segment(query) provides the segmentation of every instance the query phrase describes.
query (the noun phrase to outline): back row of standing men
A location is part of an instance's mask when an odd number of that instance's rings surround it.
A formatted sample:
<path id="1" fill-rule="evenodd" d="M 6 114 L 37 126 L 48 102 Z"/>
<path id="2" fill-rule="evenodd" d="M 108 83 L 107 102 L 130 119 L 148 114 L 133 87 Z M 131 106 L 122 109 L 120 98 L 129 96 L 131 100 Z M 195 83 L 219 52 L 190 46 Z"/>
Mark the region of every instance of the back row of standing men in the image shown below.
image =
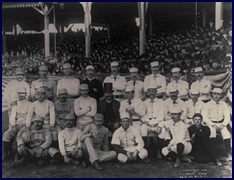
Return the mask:
<path id="1" fill-rule="evenodd" d="M 25 119 L 26 128 L 30 128 L 31 122 L 37 114 L 44 118 L 44 126 L 52 131 L 54 143 L 58 140 L 57 134 L 60 130 L 65 128 L 65 124 L 63 120 L 67 114 L 76 114 L 76 127 L 83 131 L 87 125 L 92 124 L 94 115 L 98 112 L 104 115 L 104 124 L 110 131 L 114 132 L 120 125 L 120 119 L 128 115 L 133 126 L 140 132 L 141 136 L 146 137 L 148 132 L 151 131 L 158 133 L 158 137 L 163 140 L 170 139 L 170 135 L 167 129 L 171 121 L 171 110 L 175 107 L 181 109 L 181 118 L 188 126 L 192 126 L 192 119 L 195 113 L 199 113 L 203 115 L 204 122 L 210 127 L 211 133 L 210 137 L 216 137 L 218 128 L 221 133 L 225 143 L 228 153 L 230 153 L 230 134 L 226 127 L 230 121 L 230 113 L 227 104 L 221 100 L 222 89 L 216 88 L 211 91 L 211 82 L 203 78 L 203 71 L 201 67 L 194 68 L 197 79 L 191 86 L 189 91 L 188 83 L 180 79 L 180 69 L 176 67 L 171 70 L 173 79 L 170 83 L 166 85 L 166 79 L 163 75 L 159 74 L 159 63 L 156 61 L 151 63 L 152 74 L 145 77 L 144 83 L 138 79 L 138 68 L 130 68 L 131 80 L 127 82 L 125 77 L 119 75 L 118 70 L 119 66 L 118 62 L 111 62 L 112 75 L 108 77 L 104 80 L 105 98 L 100 101 L 100 98 L 104 95 L 102 83 L 94 77 L 94 70 L 93 66 L 86 66 L 87 78 L 80 82 L 78 79 L 71 76 L 71 65 L 67 63 L 63 65 L 65 76 L 57 84 L 47 78 L 48 67 L 42 65 L 39 69 L 40 78 L 32 82 L 31 91 L 28 84 L 22 80 L 24 73 L 21 68 L 16 70 L 16 74 L 17 80 L 10 82 L 6 89 L 7 96 L 12 106 L 14 106 L 14 102 L 19 98 L 18 94 L 27 92 L 28 98 L 35 102 L 18 103 L 17 108 L 12 108 L 10 119 L 10 125 L 21 124 L 20 118 Z M 3 138 L 3 141 L 8 142 L 12 132 L 7 132 Z M 18 117 L 20 113 L 23 117 Z"/>

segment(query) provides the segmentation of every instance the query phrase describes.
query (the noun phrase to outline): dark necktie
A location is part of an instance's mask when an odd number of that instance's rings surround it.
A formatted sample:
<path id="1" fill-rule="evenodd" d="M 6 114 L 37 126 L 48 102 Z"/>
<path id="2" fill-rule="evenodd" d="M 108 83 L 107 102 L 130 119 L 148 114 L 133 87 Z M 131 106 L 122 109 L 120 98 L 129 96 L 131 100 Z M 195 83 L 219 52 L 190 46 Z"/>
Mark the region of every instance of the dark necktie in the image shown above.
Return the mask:
<path id="1" fill-rule="evenodd" d="M 136 83 L 134 80 L 133 83 L 134 87 Z"/>
<path id="2" fill-rule="evenodd" d="M 128 100 L 128 104 L 131 105 L 131 100 Z"/>
<path id="3" fill-rule="evenodd" d="M 114 79 L 116 82 L 117 77 L 115 75 Z"/>

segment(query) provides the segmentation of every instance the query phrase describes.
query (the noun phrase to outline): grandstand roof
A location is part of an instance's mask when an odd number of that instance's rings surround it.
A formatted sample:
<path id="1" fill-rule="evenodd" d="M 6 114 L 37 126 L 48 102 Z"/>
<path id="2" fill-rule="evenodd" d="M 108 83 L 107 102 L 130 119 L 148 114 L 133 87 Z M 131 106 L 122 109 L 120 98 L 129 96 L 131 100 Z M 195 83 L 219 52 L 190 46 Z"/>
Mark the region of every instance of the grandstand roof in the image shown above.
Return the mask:
<path id="1" fill-rule="evenodd" d="M 32 7 L 40 6 L 40 2 L 3 2 L 2 7 L 2 15 L 3 25 L 7 31 L 11 31 L 13 25 L 18 24 L 25 30 L 35 30 L 39 31 L 43 30 L 44 24 L 42 15 L 35 11 Z M 129 24 L 135 25 L 135 18 L 138 17 L 138 10 L 136 2 L 94 2 L 92 6 L 92 23 L 100 23 L 123 24 L 121 25 Z M 194 21 L 194 12 L 195 6 L 194 2 L 149 2 L 147 17 L 152 16 L 154 17 L 154 22 L 158 23 L 173 22 L 175 23 L 174 20 L 176 17 L 176 22 L 185 23 L 190 23 Z M 56 24 L 59 25 L 67 26 L 71 23 L 83 23 L 84 19 L 84 14 L 83 9 L 80 3 L 76 2 L 64 2 L 64 7 L 60 6 L 62 2 L 58 2 L 56 8 Z M 53 22 L 53 16 L 51 12 L 50 17 L 50 22 Z M 47 2 L 50 6 L 52 4 Z M 205 4 L 205 2 L 199 2 L 201 3 Z"/>

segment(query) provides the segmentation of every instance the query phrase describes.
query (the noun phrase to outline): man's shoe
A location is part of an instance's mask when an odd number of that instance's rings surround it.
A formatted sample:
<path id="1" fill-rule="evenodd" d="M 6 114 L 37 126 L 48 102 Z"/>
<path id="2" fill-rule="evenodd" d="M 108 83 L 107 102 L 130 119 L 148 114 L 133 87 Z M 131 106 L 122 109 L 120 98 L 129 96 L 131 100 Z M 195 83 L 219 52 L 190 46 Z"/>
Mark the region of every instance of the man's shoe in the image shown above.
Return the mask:
<path id="1" fill-rule="evenodd" d="M 150 163 L 150 159 L 148 157 L 144 159 L 141 161 L 144 163 Z"/>
<path id="2" fill-rule="evenodd" d="M 39 160 L 38 163 L 39 166 L 45 166 L 47 164 L 45 160 Z"/>
<path id="3" fill-rule="evenodd" d="M 93 162 L 93 166 L 96 170 L 101 171 L 103 171 L 103 167 L 101 167 L 98 160 L 97 160 Z"/>
<path id="4" fill-rule="evenodd" d="M 175 161 L 174 167 L 176 168 L 181 166 L 181 163 L 179 158 L 176 158 L 176 163 Z"/>
<path id="5" fill-rule="evenodd" d="M 192 161 L 189 157 L 185 156 L 183 156 L 182 159 L 183 162 L 192 163 Z"/>

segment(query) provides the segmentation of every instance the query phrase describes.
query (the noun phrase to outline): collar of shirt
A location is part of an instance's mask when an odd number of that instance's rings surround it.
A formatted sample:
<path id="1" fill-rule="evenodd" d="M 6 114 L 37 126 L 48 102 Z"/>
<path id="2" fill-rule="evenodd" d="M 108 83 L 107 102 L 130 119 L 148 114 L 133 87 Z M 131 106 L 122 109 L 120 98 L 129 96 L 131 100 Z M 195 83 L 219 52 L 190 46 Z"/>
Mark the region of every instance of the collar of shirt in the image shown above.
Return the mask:
<path id="1" fill-rule="evenodd" d="M 180 121 L 179 121 L 175 123 L 173 121 L 173 126 L 177 127 L 182 125 L 180 124 L 183 123 L 181 119 Z"/>
<path id="2" fill-rule="evenodd" d="M 89 78 L 87 77 L 88 80 L 91 81 L 95 78 L 93 77 L 94 78 Z"/>
<path id="3" fill-rule="evenodd" d="M 120 76 L 121 75 L 114 76 L 112 75 L 109 77 L 114 78 L 116 77 L 117 80 Z"/>
<path id="4" fill-rule="evenodd" d="M 120 129 L 122 133 L 123 132 L 130 132 L 130 125 L 129 128 L 125 131 L 122 127 L 122 125 Z"/>

